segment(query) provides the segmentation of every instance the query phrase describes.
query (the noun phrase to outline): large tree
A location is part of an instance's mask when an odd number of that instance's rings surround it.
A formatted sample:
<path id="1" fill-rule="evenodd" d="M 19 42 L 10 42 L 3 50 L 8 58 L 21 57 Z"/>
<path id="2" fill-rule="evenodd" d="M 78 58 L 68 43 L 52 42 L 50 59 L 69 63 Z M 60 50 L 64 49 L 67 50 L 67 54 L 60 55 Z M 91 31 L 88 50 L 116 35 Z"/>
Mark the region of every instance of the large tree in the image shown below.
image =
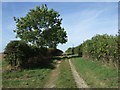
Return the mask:
<path id="1" fill-rule="evenodd" d="M 67 35 L 65 31 L 64 32 L 64 28 L 61 27 L 61 24 L 62 18 L 59 18 L 60 14 L 52 9 L 48 10 L 48 8 L 46 4 L 44 5 L 35 7 L 37 8 L 35 9 L 30 9 L 30 10 L 26 16 L 24 17 L 22 17 L 18 18 L 14 17 L 14 21 L 17 23 L 16 26 L 16 30 L 13 31 L 17 33 L 16 37 L 18 37 L 23 40 L 34 45 L 39 47 L 44 46 L 52 47 L 56 48 L 59 43 L 61 43 L 62 44 L 67 42 Z"/>

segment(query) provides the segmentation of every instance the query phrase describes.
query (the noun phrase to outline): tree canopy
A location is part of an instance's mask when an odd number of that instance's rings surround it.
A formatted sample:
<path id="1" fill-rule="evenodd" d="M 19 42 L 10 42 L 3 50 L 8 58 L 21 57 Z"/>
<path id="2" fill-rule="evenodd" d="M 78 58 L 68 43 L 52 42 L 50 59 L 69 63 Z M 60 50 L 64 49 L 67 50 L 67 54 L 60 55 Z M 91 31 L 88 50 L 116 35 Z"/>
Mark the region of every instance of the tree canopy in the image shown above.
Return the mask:
<path id="1" fill-rule="evenodd" d="M 36 46 L 40 47 L 44 46 L 49 47 L 56 48 L 59 43 L 63 44 L 67 42 L 67 34 L 65 30 L 64 32 L 64 28 L 61 27 L 61 24 L 62 18 L 59 18 L 60 14 L 53 9 L 51 9 L 49 10 L 46 4 L 44 5 L 35 7 L 37 8 L 35 9 L 30 9 L 30 10 L 25 17 L 22 17 L 18 18 L 14 17 L 14 21 L 18 24 L 16 24 L 16 29 L 13 31 L 17 33 L 16 37 L 18 37 L 23 40 Z"/>

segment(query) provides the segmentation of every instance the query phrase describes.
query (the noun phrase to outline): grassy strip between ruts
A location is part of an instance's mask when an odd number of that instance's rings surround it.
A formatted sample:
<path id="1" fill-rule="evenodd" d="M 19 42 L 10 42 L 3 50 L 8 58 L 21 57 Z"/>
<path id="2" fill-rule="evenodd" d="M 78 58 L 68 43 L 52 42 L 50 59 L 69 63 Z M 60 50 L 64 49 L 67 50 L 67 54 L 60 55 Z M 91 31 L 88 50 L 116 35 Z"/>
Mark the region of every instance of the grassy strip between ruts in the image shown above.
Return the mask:
<path id="1" fill-rule="evenodd" d="M 6 70 L 2 72 L 2 87 L 5 88 L 43 88 L 44 85 L 47 80 L 47 76 L 48 77 L 51 70 L 52 69 L 46 68 L 41 69 L 37 68 L 39 69 L 35 68 L 37 69 L 26 69 L 22 71 L 6 71 Z M 3 66 L 2 65 L 3 69 L 5 67 L 4 65 L 6 65 L 5 61 L 3 59 Z"/>
<path id="2" fill-rule="evenodd" d="M 62 60 L 61 64 L 59 68 L 59 74 L 56 86 L 56 88 L 77 88 L 75 81 L 73 78 L 72 74 L 68 60 Z"/>
<path id="3" fill-rule="evenodd" d="M 118 86 L 118 76 L 117 69 L 111 67 L 103 66 L 100 62 L 92 61 L 82 58 L 72 58 L 72 62 L 76 68 L 76 69 L 82 78 L 85 80 L 89 87 L 94 88 L 117 88 Z"/>

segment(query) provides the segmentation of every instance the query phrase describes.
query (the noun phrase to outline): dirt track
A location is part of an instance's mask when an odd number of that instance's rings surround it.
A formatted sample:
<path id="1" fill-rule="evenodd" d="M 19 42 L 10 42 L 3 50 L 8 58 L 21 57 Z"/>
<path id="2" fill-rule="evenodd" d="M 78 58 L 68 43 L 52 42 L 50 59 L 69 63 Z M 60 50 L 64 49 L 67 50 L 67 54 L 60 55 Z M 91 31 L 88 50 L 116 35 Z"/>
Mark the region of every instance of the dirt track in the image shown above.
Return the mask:
<path id="1" fill-rule="evenodd" d="M 69 62 L 73 76 L 75 80 L 76 84 L 78 88 L 89 88 L 85 82 L 79 75 L 75 68 L 70 59 L 69 58 Z"/>
<path id="2" fill-rule="evenodd" d="M 58 61 L 55 69 L 53 70 L 52 71 L 48 79 L 48 80 L 45 85 L 44 88 L 55 88 L 56 84 L 55 86 L 57 80 L 58 74 L 58 69 L 61 62 L 62 61 Z M 75 68 L 70 59 L 69 60 L 70 67 L 73 75 L 73 77 L 76 83 L 78 89 L 79 88 L 89 88 L 87 84 L 85 82 L 79 75 Z"/>
<path id="3" fill-rule="evenodd" d="M 47 82 L 44 87 L 45 88 L 55 88 L 56 84 L 56 82 L 58 75 L 58 69 L 61 62 L 62 61 L 58 61 L 55 69 L 53 70 L 52 71 L 49 77 Z"/>

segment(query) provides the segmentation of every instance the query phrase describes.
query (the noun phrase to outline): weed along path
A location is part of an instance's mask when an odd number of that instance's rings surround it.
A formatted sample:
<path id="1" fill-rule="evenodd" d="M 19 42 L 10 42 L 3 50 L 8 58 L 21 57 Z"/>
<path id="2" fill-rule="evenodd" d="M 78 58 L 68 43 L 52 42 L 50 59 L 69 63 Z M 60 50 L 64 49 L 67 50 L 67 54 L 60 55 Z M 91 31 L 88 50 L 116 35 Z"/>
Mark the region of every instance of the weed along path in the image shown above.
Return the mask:
<path id="1" fill-rule="evenodd" d="M 79 75 L 75 68 L 70 59 L 69 58 L 69 62 L 73 76 L 75 80 L 77 87 L 78 88 L 89 88 L 87 84 L 85 82 Z"/>
<path id="2" fill-rule="evenodd" d="M 58 61 L 56 66 L 55 69 L 53 69 L 45 85 L 44 84 L 44 88 L 55 88 L 58 75 L 59 72 L 58 71 L 59 66 L 61 62 L 62 61 Z"/>

